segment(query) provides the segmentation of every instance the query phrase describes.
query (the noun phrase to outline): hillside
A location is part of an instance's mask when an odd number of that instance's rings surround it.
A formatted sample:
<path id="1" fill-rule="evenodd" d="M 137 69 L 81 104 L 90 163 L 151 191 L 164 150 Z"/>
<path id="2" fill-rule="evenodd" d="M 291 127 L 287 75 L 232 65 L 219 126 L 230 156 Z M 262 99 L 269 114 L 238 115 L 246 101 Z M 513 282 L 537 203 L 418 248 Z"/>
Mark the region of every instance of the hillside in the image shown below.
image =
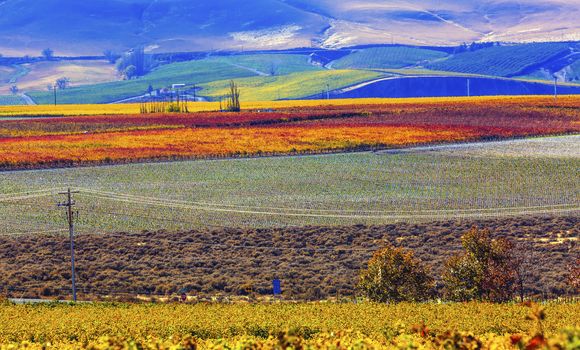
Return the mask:
<path id="1" fill-rule="evenodd" d="M 569 55 L 577 46 L 565 43 L 537 43 L 525 45 L 501 46 L 496 46 L 468 52 L 459 53 L 445 60 L 433 63 L 427 65 L 428 68 L 436 70 L 509 77 L 524 74 L 532 68 L 541 66 L 559 58 Z"/>
<path id="2" fill-rule="evenodd" d="M 15 83 L 21 91 L 46 90 L 48 85 L 52 86 L 56 80 L 62 77 L 68 77 L 74 86 L 89 85 L 118 80 L 118 76 L 114 65 L 110 64 L 104 60 L 69 60 L 65 61 L 42 61 L 9 67 L 13 69 L 9 78 L 0 82 L 0 93 L 4 93 L 9 90 L 9 87 Z"/>
<path id="3" fill-rule="evenodd" d="M 11 59 L 4 59 L 5 65 L 0 65 L 0 95 L 10 95 L 10 86 L 15 85 L 39 104 L 54 103 L 54 95 L 45 88 L 61 77 L 69 77 L 70 86 L 57 92 L 58 104 L 134 102 L 146 96 L 150 85 L 154 90 L 168 88 L 175 84 L 185 84 L 190 100 L 194 96 L 214 100 L 226 94 L 231 79 L 240 84 L 243 101 L 311 98 L 325 98 L 328 89 L 332 96 L 371 97 L 462 96 L 467 94 L 465 78 L 493 79 L 481 84 L 473 80 L 472 95 L 552 94 L 554 90 L 549 86 L 531 82 L 543 81 L 551 84 L 555 75 L 560 82 L 574 83 L 580 80 L 580 42 L 558 43 L 503 44 L 465 46 L 452 48 L 440 47 L 418 47 L 399 45 L 389 45 L 356 47 L 337 50 L 307 49 L 278 51 L 270 50 L 247 52 L 199 53 L 177 53 L 149 55 L 155 68 L 144 76 L 128 80 L 121 80 L 113 65 L 101 59 L 89 58 L 60 58 L 49 61 L 34 58 L 30 63 L 10 64 Z M 577 93 L 578 87 L 568 87 L 563 83 L 560 93 Z M 350 93 L 357 84 L 364 84 L 365 89 Z M 380 84 L 366 84 L 382 78 L 391 78 Z M 15 100 L 4 97 L 0 104 L 6 104 Z M 442 79 L 460 76 L 464 79 Z M 345 87 L 350 94 L 343 95 Z M 421 78 L 412 81 L 404 78 Z"/>
<path id="4" fill-rule="evenodd" d="M 355 50 L 352 54 L 332 62 L 331 66 L 338 69 L 343 68 L 402 68 L 412 66 L 420 65 L 430 61 L 443 58 L 447 56 L 446 52 L 412 47 L 378 47 L 359 50 Z"/>
<path id="5" fill-rule="evenodd" d="M 305 55 L 275 54 L 251 54 L 247 55 L 215 56 L 204 59 L 161 65 L 143 77 L 126 81 L 113 81 L 105 83 L 84 85 L 80 84 L 78 80 L 71 79 L 71 88 L 59 91 L 57 98 L 59 103 L 63 104 L 80 103 L 109 103 L 146 94 L 150 84 L 155 90 L 169 87 L 173 84 L 185 84 L 189 86 L 224 80 L 228 82 L 232 79 L 239 79 L 249 77 L 266 77 L 272 75 L 276 77 L 298 72 L 312 72 L 322 69 L 309 61 L 309 56 Z M 53 93 L 40 89 L 29 89 L 29 95 L 39 104 L 53 103 Z M 27 82 L 27 76 L 20 80 Z M 349 85 L 349 81 L 339 87 Z M 62 61 L 63 66 L 68 63 Z M 64 70 L 62 66 L 58 69 Z"/>
<path id="6" fill-rule="evenodd" d="M 197 84 L 222 79 L 229 79 L 249 77 L 257 74 L 245 68 L 238 67 L 218 60 L 209 59 L 198 61 L 191 61 L 162 66 L 142 78 L 126 81 L 120 81 L 69 88 L 58 92 L 57 100 L 59 104 L 87 103 L 91 104 L 100 103 L 108 103 L 139 95 L 146 94 L 150 85 L 155 89 L 161 89 L 176 84 Z M 49 104 L 53 102 L 53 93 L 44 91 L 40 92 L 36 91 L 29 94 L 38 104 Z"/>
<path id="7" fill-rule="evenodd" d="M 240 99 L 243 101 L 261 101 L 287 99 L 299 99 L 314 95 L 318 98 L 325 99 L 327 90 L 332 91 L 381 77 L 382 73 L 360 70 L 324 70 L 326 71 L 306 72 L 308 73 L 300 72 L 283 76 L 257 77 L 244 78 L 237 80 L 240 90 Z M 227 80 L 222 80 L 201 85 L 202 89 L 199 93 L 203 96 L 215 99 L 227 94 L 230 82 Z"/>
<path id="8" fill-rule="evenodd" d="M 327 0 L 255 0 L 240 2 L 233 0 L 196 1 L 180 0 L 157 1 L 151 0 L 94 0 L 86 3 L 73 0 L 0 0 L 0 52 L 6 55 L 38 54 L 44 48 L 51 47 L 60 55 L 96 55 L 107 49 L 122 51 L 141 44 L 156 52 L 231 50 L 320 46 L 325 47 L 342 47 L 366 44 L 396 43 L 418 45 L 456 45 L 464 42 L 481 41 L 501 41 L 518 42 L 572 40 L 580 40 L 579 7 L 577 1 L 553 0 L 500 1 L 490 0 L 466 1 L 402 0 L 388 3 L 378 0 L 347 0 L 338 2 Z"/>

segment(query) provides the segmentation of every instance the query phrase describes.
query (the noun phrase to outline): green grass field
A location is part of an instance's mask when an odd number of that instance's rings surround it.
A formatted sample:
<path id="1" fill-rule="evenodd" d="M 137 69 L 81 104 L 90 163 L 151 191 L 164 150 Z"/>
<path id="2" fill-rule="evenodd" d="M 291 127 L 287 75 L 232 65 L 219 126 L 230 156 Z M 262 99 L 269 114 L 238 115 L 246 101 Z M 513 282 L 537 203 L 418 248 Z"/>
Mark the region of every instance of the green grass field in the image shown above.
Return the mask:
<path id="1" fill-rule="evenodd" d="M 298 72 L 319 70 L 324 69 L 310 63 L 309 56 L 305 55 L 279 54 L 253 54 L 251 55 L 239 55 L 227 56 L 212 58 L 217 61 L 249 68 L 268 75 L 284 75 Z"/>
<path id="2" fill-rule="evenodd" d="M 107 103 L 144 94 L 146 94 L 150 83 L 154 89 L 162 88 L 181 83 L 190 85 L 225 79 L 232 79 L 255 76 L 255 72 L 213 59 L 205 59 L 207 60 L 191 61 L 161 66 L 145 76 L 138 79 L 77 87 L 59 91 L 57 99 L 60 104 L 90 104 Z M 33 92 L 29 94 L 38 104 L 50 104 L 54 100 L 51 92 Z"/>
<path id="3" fill-rule="evenodd" d="M 10 95 L 0 95 L 0 105 L 10 105 L 8 106 L 15 105 L 24 105 L 27 103 L 20 96 Z"/>
<path id="4" fill-rule="evenodd" d="M 375 72 L 359 70 L 322 70 L 305 73 L 301 72 L 281 76 L 255 77 L 240 79 L 235 80 L 239 86 L 241 92 L 240 97 L 242 101 L 265 101 L 283 99 L 297 99 L 320 94 L 322 99 L 327 97 L 325 96 L 327 86 L 331 91 L 380 77 L 384 74 Z M 215 99 L 227 94 L 230 82 L 229 80 L 223 80 L 200 85 L 203 89 L 200 93 L 201 95 Z"/>
<path id="5" fill-rule="evenodd" d="M 511 76 L 516 75 L 532 65 L 544 62 L 560 54 L 569 50 L 569 44 L 563 43 L 539 43 L 535 44 L 506 46 L 496 46 L 482 49 L 471 52 L 465 52 L 454 55 L 447 59 L 429 64 L 425 67 L 435 70 L 488 75 L 495 76 Z"/>
<path id="6" fill-rule="evenodd" d="M 426 62 L 447 57 L 445 52 L 425 49 L 408 47 L 379 47 L 359 50 L 332 63 L 332 67 L 338 69 L 344 69 L 355 68 L 359 69 L 378 68 L 392 68 L 396 69 L 411 66 L 421 65 Z"/>
<path id="7" fill-rule="evenodd" d="M 273 55 L 242 55 L 222 57 L 212 57 L 201 60 L 176 63 L 161 66 L 145 76 L 134 80 L 105 83 L 70 88 L 59 92 L 57 99 L 60 104 L 95 103 L 108 103 L 140 95 L 146 93 L 150 84 L 156 89 L 162 88 L 181 83 L 188 85 L 207 83 L 209 82 L 258 76 L 262 74 L 270 75 L 272 73 L 279 75 L 299 72 L 321 70 L 310 63 L 307 55 Z M 48 104 L 53 102 L 53 96 L 51 92 L 37 91 L 29 94 L 38 104 Z"/>
<path id="8" fill-rule="evenodd" d="M 579 136 L 499 143 L 433 151 L 423 150 L 390 154 L 361 153 L 313 156 L 120 165 L 104 167 L 15 172 L 3 173 L 0 179 L 0 217 L 4 218 L 0 233 L 38 232 L 64 228 L 64 214 L 55 204 L 64 197 L 53 194 L 69 186 L 81 190 L 76 200 L 80 211 L 79 231 L 85 232 L 135 231 L 161 229 L 182 230 L 205 227 L 272 227 L 296 225 L 382 224 L 400 221 L 417 222 L 462 217 L 483 217 L 580 211 L 580 175 Z M 501 146 L 508 150 L 503 154 Z"/>

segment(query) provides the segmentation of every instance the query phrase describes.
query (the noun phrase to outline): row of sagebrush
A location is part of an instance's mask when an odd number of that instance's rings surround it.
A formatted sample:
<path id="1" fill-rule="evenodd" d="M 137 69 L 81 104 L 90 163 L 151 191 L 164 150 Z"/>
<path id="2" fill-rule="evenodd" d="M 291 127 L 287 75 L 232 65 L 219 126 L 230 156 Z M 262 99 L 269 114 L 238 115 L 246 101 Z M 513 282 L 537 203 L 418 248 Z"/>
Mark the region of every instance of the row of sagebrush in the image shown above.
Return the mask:
<path id="1" fill-rule="evenodd" d="M 490 230 L 481 230 L 474 227 L 462 236 L 463 252 L 455 255 L 446 261 L 442 277 L 443 295 L 437 295 L 435 291 L 435 281 L 424 264 L 414 256 L 412 251 L 390 245 L 376 252 L 370 260 L 367 268 L 361 274 L 358 287 L 362 294 L 371 300 L 381 302 L 425 301 L 440 297 L 453 301 L 469 301 L 474 300 L 498 302 L 512 301 L 517 296 L 523 301 L 525 297 L 524 293 L 526 284 L 531 282 L 528 273 L 530 264 L 534 263 L 531 253 L 506 238 L 491 239 Z M 573 294 L 577 294 L 580 288 L 580 259 L 575 259 L 566 273 L 568 285 Z"/>

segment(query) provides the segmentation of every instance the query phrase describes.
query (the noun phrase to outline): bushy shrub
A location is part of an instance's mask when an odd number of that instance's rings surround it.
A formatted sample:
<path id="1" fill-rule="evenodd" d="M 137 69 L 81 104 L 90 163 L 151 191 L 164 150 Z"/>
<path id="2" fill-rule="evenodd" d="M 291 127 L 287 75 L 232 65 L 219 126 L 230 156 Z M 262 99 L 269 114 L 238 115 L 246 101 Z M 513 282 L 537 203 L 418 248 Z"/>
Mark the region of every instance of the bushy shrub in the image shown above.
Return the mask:
<path id="1" fill-rule="evenodd" d="M 419 260 L 415 258 L 413 252 L 392 246 L 388 246 L 376 252 L 368 263 L 368 267 L 360 276 L 359 288 L 364 295 L 375 302 L 382 302 L 422 301 L 430 298 L 433 286 L 433 280 L 429 275 L 427 270 Z"/>
<path id="2" fill-rule="evenodd" d="M 446 262 L 443 277 L 446 297 L 451 300 L 459 301 L 476 300 L 505 301 L 511 300 L 516 290 L 516 272 L 519 262 L 515 257 L 515 246 L 506 239 L 491 239 L 489 230 L 480 230 L 475 227 L 462 236 L 463 253 L 453 256 Z"/>

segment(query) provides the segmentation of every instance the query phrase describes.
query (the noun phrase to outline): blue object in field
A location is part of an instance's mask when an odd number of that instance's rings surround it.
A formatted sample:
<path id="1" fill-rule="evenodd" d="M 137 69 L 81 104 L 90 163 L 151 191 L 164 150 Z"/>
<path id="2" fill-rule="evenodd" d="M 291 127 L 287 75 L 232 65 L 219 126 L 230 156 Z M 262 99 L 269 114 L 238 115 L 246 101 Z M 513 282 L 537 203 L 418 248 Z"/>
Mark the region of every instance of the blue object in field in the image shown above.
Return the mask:
<path id="1" fill-rule="evenodd" d="M 276 295 L 281 295 L 282 291 L 281 288 L 281 282 L 279 279 L 275 279 L 274 281 L 273 279 L 273 294 Z"/>

